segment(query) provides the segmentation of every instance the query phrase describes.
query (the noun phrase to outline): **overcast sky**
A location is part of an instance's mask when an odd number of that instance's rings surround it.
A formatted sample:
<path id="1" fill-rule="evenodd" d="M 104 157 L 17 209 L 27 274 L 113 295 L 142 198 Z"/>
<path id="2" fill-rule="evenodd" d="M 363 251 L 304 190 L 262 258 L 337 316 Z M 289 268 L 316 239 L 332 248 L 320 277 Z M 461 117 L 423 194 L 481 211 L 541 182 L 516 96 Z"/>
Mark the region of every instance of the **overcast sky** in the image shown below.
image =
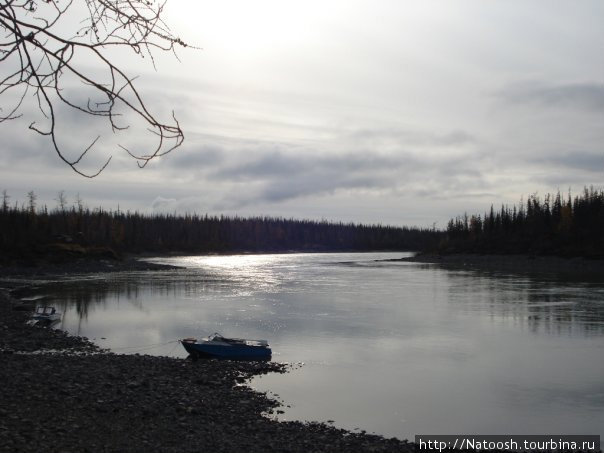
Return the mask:
<path id="1" fill-rule="evenodd" d="M 60 162 L 43 138 L 27 130 L 28 122 L 1 124 L 0 190 L 6 189 L 13 200 L 23 200 L 30 189 L 52 208 L 61 189 L 72 202 L 77 192 L 88 206 L 153 211 L 276 216 L 418 226 L 445 226 L 448 219 L 463 212 L 482 213 L 494 205 L 517 203 L 523 195 L 604 185 L 604 3 L 600 0 L 413 0 L 311 0 L 297 1 L 275 0 L 170 0 L 166 19 L 175 33 L 201 49 L 179 51 L 180 62 L 168 56 L 158 56 L 156 73 L 148 60 L 120 59 L 127 72 L 135 76 L 151 110 L 168 120 L 173 108 L 187 136 L 182 147 L 141 170 L 121 150 L 103 145 L 85 164 L 92 168 L 109 152 L 114 156 L 110 165 L 96 180 L 83 179 Z M 64 141 L 93 139 L 97 133 L 84 123 L 65 130 Z M 127 140 L 139 140 L 145 131 L 133 127 Z"/>

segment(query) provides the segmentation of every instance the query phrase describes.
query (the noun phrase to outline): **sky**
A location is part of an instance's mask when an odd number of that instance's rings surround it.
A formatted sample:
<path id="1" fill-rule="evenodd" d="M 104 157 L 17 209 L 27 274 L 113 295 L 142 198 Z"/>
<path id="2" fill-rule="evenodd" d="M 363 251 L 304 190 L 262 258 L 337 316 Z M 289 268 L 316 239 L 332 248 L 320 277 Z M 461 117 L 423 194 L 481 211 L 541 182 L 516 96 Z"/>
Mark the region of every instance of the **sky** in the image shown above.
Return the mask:
<path id="1" fill-rule="evenodd" d="M 151 111 L 168 121 L 173 111 L 185 133 L 184 145 L 140 170 L 116 143 L 145 144 L 149 134 L 137 124 L 116 138 L 106 128 L 64 115 L 61 141 L 68 149 L 81 149 L 100 133 L 103 139 L 83 162 L 84 169 L 95 169 L 110 154 L 113 160 L 101 175 L 91 180 L 80 177 L 58 159 L 45 139 L 26 129 L 32 118 L 0 124 L 0 190 L 6 190 L 13 202 L 25 202 L 28 190 L 38 194 L 38 203 L 54 207 L 59 190 L 73 203 L 77 193 L 88 207 L 156 212 L 274 216 L 354 222 L 444 228 L 449 219 L 465 212 L 481 214 L 493 205 L 514 204 L 531 194 L 579 192 L 584 186 L 604 187 L 604 3 L 600 0 L 366 0 L 295 1 L 279 0 L 171 0 L 166 8 L 166 20 L 174 33 L 193 46 L 173 55 L 155 54 L 155 70 L 149 60 L 118 53 L 109 54 L 131 75 L 138 75 L 136 82 Z"/>

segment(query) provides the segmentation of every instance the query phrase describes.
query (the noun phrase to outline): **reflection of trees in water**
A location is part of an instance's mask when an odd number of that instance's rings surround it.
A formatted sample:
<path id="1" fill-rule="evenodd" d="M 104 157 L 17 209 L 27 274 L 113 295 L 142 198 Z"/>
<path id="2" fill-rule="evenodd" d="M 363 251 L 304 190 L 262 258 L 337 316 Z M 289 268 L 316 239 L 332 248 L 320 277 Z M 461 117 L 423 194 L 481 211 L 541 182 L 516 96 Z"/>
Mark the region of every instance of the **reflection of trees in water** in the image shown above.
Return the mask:
<path id="1" fill-rule="evenodd" d="M 487 311 L 494 317 L 512 320 L 521 326 L 525 326 L 534 333 L 544 333 L 560 335 L 604 335 L 604 283 L 579 281 L 571 279 L 554 279 L 546 280 L 527 275 L 505 276 L 486 273 L 461 271 L 452 271 L 448 273 L 450 279 L 452 299 L 457 303 L 464 303 L 457 308 L 465 306 L 468 311 Z"/>
<path id="2" fill-rule="evenodd" d="M 138 284 L 126 282 L 98 281 L 92 282 L 63 282 L 53 285 L 51 290 L 53 297 L 63 312 L 69 309 L 74 308 L 80 322 L 88 319 L 89 310 L 96 308 L 106 308 L 109 300 L 113 298 L 119 301 L 123 299 L 137 308 L 142 310 L 142 302 L 139 298 L 139 289 Z"/>
<path id="3" fill-rule="evenodd" d="M 591 294 L 584 289 L 575 296 L 551 294 L 528 294 L 528 313 L 526 321 L 530 331 L 569 335 L 582 332 L 586 334 L 600 335 L 604 333 L 604 307 L 598 304 Z"/>
<path id="4" fill-rule="evenodd" d="M 54 305 L 60 308 L 64 313 L 74 307 L 80 323 L 88 318 L 89 311 L 98 308 L 106 308 L 110 300 L 115 300 L 118 304 L 124 301 L 139 310 L 144 311 L 144 295 L 163 296 L 168 300 L 178 297 L 183 294 L 187 296 L 194 296 L 208 291 L 226 283 L 224 279 L 205 278 L 201 280 L 195 278 L 185 272 L 165 274 L 156 272 L 136 275 L 116 274 L 110 278 L 104 279 L 54 282 L 50 284 L 36 288 L 36 293 L 48 294 L 52 300 Z"/>

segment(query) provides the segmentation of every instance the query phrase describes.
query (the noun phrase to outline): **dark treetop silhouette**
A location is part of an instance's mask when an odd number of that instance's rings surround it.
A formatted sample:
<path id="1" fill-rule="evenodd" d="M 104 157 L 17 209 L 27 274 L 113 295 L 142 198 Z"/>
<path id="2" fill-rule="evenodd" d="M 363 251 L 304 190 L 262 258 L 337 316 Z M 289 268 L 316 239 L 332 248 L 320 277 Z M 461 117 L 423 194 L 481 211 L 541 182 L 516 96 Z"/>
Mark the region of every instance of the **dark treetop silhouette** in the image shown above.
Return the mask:
<path id="1" fill-rule="evenodd" d="M 57 208 L 50 210 L 45 206 L 37 208 L 34 191 L 28 192 L 28 203 L 10 205 L 8 194 L 4 190 L 0 211 L 0 265 L 50 252 L 56 259 L 60 253 L 71 253 L 77 256 L 100 251 L 99 247 L 117 252 L 152 253 L 176 252 L 191 253 L 284 252 L 296 251 L 305 252 L 389 250 L 417 250 L 434 246 L 442 237 L 443 233 L 428 229 L 320 221 L 288 219 L 273 217 L 253 217 L 249 218 L 190 214 L 149 214 L 86 208 L 79 200 L 78 205 L 63 209 L 59 198 Z"/>
<path id="2" fill-rule="evenodd" d="M 90 173 L 80 170 L 81 160 L 94 147 L 100 136 L 95 137 L 88 146 L 77 152 L 74 159 L 58 142 L 57 123 L 63 115 L 58 115 L 58 105 L 66 106 L 77 114 L 102 118 L 108 121 L 114 133 L 128 128 L 124 113 L 135 114 L 145 122 L 150 133 L 155 135 L 156 143 L 151 149 L 139 153 L 120 145 L 142 168 L 152 159 L 170 152 L 181 144 L 184 138 L 180 125 L 172 112 L 173 124 L 164 124 L 151 114 L 133 83 L 134 79 L 117 67 L 107 54 L 120 48 L 125 48 L 140 56 L 153 58 L 152 50 L 174 51 L 177 46 L 187 47 L 185 43 L 172 34 L 162 18 L 165 3 L 141 0 L 0 0 L 0 123 L 21 117 L 25 110 L 24 101 L 34 99 L 43 115 L 45 124 L 30 123 L 30 129 L 48 138 L 59 157 L 77 173 L 90 178 L 98 175 L 109 163 L 111 156 L 96 170 Z M 95 99 L 80 100 L 70 84 L 77 80 L 92 91 Z"/>
<path id="3" fill-rule="evenodd" d="M 441 253 L 520 254 L 570 256 L 579 256 L 604 259 L 604 190 L 585 187 L 582 192 L 573 198 L 569 192 L 566 199 L 559 192 L 554 195 L 546 194 L 543 200 L 536 194 L 529 196 L 524 204 L 522 200 L 518 207 L 502 206 L 499 211 L 491 207 L 490 212 L 483 215 L 463 215 L 449 221 L 445 237 L 441 242 L 439 249 Z"/>

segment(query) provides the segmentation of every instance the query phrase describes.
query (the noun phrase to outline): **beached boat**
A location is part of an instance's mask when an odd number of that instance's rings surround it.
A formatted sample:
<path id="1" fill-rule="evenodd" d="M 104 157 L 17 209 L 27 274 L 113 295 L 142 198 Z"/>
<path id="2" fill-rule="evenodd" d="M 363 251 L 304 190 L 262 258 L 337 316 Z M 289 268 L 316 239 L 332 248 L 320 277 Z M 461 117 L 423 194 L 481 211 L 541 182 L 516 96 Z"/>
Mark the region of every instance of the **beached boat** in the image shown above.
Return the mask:
<path id="1" fill-rule="evenodd" d="M 60 321 L 61 317 L 61 313 L 56 311 L 55 307 L 47 306 L 38 306 L 30 317 L 28 324 L 32 325 L 41 326 L 50 326 Z"/>
<path id="2" fill-rule="evenodd" d="M 217 333 L 215 333 L 198 341 L 196 338 L 184 338 L 181 342 L 186 351 L 194 358 L 212 358 L 236 360 L 270 360 L 272 352 L 266 340 L 254 340 L 234 338 L 227 338 Z"/>

